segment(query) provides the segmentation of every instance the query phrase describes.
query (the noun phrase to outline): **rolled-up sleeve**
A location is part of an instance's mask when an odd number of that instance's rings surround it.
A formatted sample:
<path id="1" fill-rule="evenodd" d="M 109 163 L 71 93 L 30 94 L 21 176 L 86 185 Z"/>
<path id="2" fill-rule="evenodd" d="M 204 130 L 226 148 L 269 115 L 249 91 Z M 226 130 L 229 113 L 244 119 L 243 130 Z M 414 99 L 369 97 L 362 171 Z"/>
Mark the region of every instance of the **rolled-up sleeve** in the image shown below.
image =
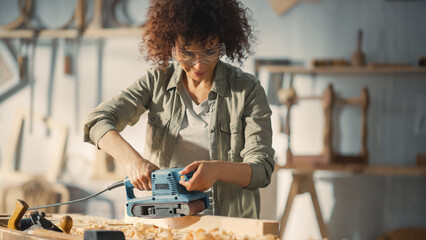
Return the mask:
<path id="1" fill-rule="evenodd" d="M 272 112 L 267 101 L 265 92 L 258 81 L 247 95 L 244 113 L 244 130 L 245 144 L 241 154 L 243 161 L 247 163 L 251 166 L 252 170 L 251 183 L 245 188 L 248 190 L 254 190 L 265 187 L 269 185 L 275 164 L 274 157 L 275 152 L 272 146 L 272 137 L 271 116 Z"/>
<path id="2" fill-rule="evenodd" d="M 135 82 L 119 94 L 108 101 L 102 103 L 91 111 L 87 117 L 84 126 L 84 141 L 96 145 L 98 148 L 98 142 L 108 131 L 115 130 L 121 131 L 128 125 L 133 125 L 138 121 L 140 117 L 149 107 L 151 97 L 151 93 L 150 89 L 151 85 L 150 80 L 150 76 L 146 75 Z"/>

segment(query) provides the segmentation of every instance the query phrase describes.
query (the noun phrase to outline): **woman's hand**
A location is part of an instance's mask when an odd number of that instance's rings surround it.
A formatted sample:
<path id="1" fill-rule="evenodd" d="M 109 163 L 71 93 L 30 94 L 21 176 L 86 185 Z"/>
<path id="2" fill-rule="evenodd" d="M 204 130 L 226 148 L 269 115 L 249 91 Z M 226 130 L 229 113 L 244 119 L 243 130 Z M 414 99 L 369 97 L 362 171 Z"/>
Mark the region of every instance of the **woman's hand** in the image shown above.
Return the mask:
<path id="1" fill-rule="evenodd" d="M 179 183 L 184 186 L 185 186 L 188 191 L 205 191 L 212 187 L 215 182 L 219 179 L 220 171 L 220 161 L 196 161 L 186 166 L 179 174 L 183 175 L 187 174 L 195 170 L 195 172 L 190 180 L 188 181 L 181 180 Z"/>
<path id="2" fill-rule="evenodd" d="M 160 168 L 149 161 L 143 158 L 137 158 L 126 163 L 126 167 L 129 178 L 134 187 L 140 190 L 150 190 L 152 189 L 151 180 L 151 173 Z"/>
<path id="3" fill-rule="evenodd" d="M 252 175 L 252 170 L 250 165 L 246 163 L 235 162 L 213 161 L 195 161 L 184 168 L 179 174 L 183 175 L 187 174 L 195 170 L 195 171 L 191 179 L 188 181 L 181 180 L 179 183 L 184 186 L 185 186 L 188 191 L 204 191 L 208 189 L 213 186 L 216 181 L 220 181 L 238 185 L 243 188 L 247 187 L 250 184 Z"/>
<path id="4" fill-rule="evenodd" d="M 137 189 L 142 190 L 152 190 L 151 181 L 151 173 L 155 170 L 159 169 L 158 167 L 142 157 L 120 134 L 117 130 L 111 130 L 106 133 L 99 141 L 98 146 L 103 150 L 119 161 L 124 164 L 127 170 L 128 176 L 131 182 Z"/>

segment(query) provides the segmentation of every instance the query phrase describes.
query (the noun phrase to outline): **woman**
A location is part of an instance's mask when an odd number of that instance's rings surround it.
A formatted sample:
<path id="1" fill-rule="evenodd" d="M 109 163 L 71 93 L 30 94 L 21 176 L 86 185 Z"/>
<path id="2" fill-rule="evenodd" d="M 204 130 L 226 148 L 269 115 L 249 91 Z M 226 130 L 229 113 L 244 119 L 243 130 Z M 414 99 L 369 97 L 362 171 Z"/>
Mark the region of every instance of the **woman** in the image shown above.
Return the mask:
<path id="1" fill-rule="evenodd" d="M 190 191 L 196 190 L 201 191 L 211 190 L 212 208 L 206 213 L 228 216 L 258 218 L 260 202 L 258 188 L 265 187 L 269 184 L 274 167 L 270 118 L 271 113 L 264 91 L 258 81 L 251 75 L 219 60 L 224 55 L 231 61 L 237 60 L 240 64 L 251 52 L 251 47 L 254 40 L 252 29 L 248 22 L 247 10 L 238 0 L 157 0 L 152 2 L 148 12 L 148 18 L 141 44 L 141 50 L 149 61 L 158 66 L 149 70 L 146 74 L 120 94 L 112 99 L 101 104 L 91 112 L 85 125 L 85 139 L 111 155 L 125 165 L 132 184 L 140 190 L 151 190 L 150 173 L 158 168 L 185 167 L 181 174 L 196 170 L 190 181 L 181 183 Z M 145 111 L 149 111 L 146 135 L 146 144 L 143 157 L 118 133 L 128 125 L 134 125 Z"/>

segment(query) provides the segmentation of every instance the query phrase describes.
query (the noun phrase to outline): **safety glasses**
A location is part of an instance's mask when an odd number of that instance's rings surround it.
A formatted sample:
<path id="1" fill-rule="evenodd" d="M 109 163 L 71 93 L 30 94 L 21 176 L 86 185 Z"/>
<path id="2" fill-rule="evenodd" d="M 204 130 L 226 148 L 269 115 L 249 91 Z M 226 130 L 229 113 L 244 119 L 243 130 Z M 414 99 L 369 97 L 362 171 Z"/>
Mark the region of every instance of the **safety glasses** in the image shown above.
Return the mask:
<path id="1" fill-rule="evenodd" d="M 191 65 L 191 66 L 196 64 L 199 62 L 201 62 L 205 64 L 209 64 L 218 61 L 226 52 L 225 44 L 224 43 L 220 43 L 220 44 L 206 50 L 188 50 L 176 46 L 172 51 L 172 57 L 179 62 L 186 65 Z"/>

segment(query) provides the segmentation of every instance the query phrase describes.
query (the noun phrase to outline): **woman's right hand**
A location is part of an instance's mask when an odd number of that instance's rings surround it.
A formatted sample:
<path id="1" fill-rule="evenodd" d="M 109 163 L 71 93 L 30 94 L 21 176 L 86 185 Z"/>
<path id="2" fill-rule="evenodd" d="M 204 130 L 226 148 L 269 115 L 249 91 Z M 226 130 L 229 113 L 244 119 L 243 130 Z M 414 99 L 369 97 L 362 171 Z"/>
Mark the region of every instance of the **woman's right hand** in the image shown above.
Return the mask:
<path id="1" fill-rule="evenodd" d="M 126 163 L 126 167 L 128 175 L 129 178 L 134 187 L 140 190 L 150 190 L 152 189 L 151 182 L 151 173 L 156 170 L 159 169 L 156 165 L 145 159 L 141 157 L 129 161 Z"/>
<path id="2" fill-rule="evenodd" d="M 103 150 L 119 161 L 124 164 L 127 170 L 128 176 L 131 182 L 137 189 L 142 190 L 152 190 L 151 181 L 151 173 L 155 170 L 159 169 L 158 167 L 142 157 L 120 134 L 117 130 L 111 130 L 106 133 L 99 141 L 98 146 Z"/>

